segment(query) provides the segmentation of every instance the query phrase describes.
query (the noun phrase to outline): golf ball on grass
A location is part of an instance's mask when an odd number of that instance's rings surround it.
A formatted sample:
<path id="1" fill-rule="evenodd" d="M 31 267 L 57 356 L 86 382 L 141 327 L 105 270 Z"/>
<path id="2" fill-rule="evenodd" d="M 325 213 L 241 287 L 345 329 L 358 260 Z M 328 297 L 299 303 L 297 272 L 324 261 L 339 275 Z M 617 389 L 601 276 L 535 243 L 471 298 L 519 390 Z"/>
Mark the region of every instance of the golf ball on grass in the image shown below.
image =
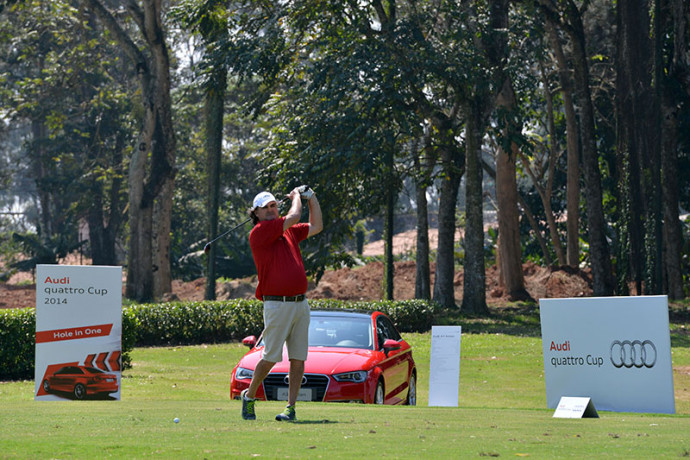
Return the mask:
<path id="1" fill-rule="evenodd" d="M 173 421 L 175 422 L 173 423 L 179 423 L 180 419 L 176 417 L 175 417 Z"/>

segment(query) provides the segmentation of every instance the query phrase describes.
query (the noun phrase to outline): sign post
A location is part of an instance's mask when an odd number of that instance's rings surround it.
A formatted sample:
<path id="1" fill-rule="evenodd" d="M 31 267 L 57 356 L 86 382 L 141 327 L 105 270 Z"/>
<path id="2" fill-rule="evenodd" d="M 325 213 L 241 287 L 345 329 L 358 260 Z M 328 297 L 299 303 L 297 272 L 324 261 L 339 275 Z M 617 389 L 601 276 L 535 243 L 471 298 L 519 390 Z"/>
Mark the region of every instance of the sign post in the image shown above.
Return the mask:
<path id="1" fill-rule="evenodd" d="M 590 398 L 598 410 L 625 412 L 675 413 L 668 307 L 667 296 L 550 299 L 540 299 L 540 306 L 547 407 L 556 408 L 562 396 Z"/>
<path id="2" fill-rule="evenodd" d="M 459 375 L 461 344 L 461 326 L 432 326 L 429 384 L 429 406 L 448 406 L 457 407 L 459 400 Z"/>
<path id="3" fill-rule="evenodd" d="M 54 400 L 95 398 L 120 400 L 121 375 L 122 293 L 122 268 L 106 266 L 78 266 L 38 265 L 36 291 L 36 335 L 35 400 Z"/>

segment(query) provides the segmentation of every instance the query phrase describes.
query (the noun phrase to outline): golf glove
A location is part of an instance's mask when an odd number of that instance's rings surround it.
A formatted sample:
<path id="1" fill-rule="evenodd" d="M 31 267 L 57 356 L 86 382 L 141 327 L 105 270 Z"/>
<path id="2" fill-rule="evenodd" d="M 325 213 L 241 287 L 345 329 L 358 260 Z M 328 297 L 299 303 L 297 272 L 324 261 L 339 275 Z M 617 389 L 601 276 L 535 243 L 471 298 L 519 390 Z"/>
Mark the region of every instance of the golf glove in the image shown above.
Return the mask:
<path id="1" fill-rule="evenodd" d="M 301 197 L 307 200 L 308 200 L 312 197 L 314 193 L 312 189 L 307 185 L 303 185 L 298 188 Z"/>

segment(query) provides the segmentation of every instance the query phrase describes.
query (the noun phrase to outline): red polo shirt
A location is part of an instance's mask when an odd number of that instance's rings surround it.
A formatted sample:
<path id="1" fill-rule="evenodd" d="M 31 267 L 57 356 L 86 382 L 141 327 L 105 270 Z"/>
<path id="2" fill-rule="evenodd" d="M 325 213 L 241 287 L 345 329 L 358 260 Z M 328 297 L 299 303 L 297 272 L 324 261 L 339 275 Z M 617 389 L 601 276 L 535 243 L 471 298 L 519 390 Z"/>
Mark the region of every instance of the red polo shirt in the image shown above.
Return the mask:
<path id="1" fill-rule="evenodd" d="M 283 231 L 284 217 L 278 219 L 259 222 L 250 232 L 249 240 L 258 275 L 258 283 L 255 296 L 262 301 L 264 295 L 293 296 L 303 294 L 307 291 L 307 279 L 298 243 L 307 238 L 309 230 L 309 223 L 298 223 Z"/>

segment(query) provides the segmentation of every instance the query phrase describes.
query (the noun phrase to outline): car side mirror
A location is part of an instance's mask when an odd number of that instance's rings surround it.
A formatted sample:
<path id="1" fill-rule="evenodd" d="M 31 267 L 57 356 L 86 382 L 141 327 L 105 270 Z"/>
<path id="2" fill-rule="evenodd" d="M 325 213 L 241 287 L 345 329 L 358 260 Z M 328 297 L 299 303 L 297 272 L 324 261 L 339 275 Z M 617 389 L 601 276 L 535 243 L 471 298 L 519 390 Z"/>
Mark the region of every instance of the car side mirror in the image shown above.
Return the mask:
<path id="1" fill-rule="evenodd" d="M 256 344 L 256 337 L 253 335 L 245 337 L 242 341 L 243 345 L 248 346 L 246 347 L 253 348 Z"/>
<path id="2" fill-rule="evenodd" d="M 392 339 L 387 339 L 384 341 L 383 348 L 387 356 L 390 351 L 399 350 L 401 347 L 401 343 Z"/>

